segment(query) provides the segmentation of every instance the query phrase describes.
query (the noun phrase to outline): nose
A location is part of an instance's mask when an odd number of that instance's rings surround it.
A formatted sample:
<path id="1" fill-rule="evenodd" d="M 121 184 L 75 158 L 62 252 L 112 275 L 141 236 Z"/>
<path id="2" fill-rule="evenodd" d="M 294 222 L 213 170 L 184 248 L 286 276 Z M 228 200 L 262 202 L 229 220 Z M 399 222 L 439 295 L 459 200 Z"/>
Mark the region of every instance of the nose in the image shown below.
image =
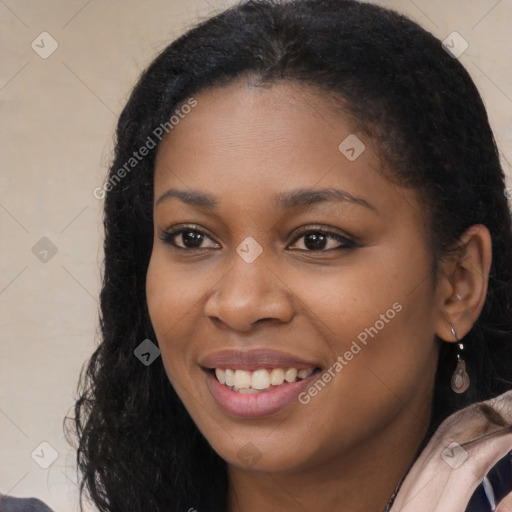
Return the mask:
<path id="1" fill-rule="evenodd" d="M 289 285 L 275 271 L 270 269 L 264 260 L 263 255 L 251 263 L 247 263 L 235 252 L 232 266 L 225 276 L 219 281 L 205 303 L 204 310 L 205 315 L 218 323 L 220 322 L 233 330 L 244 332 L 250 331 L 255 323 L 264 321 L 279 323 L 285 323 L 290 322 L 294 315 L 295 309 Z"/>

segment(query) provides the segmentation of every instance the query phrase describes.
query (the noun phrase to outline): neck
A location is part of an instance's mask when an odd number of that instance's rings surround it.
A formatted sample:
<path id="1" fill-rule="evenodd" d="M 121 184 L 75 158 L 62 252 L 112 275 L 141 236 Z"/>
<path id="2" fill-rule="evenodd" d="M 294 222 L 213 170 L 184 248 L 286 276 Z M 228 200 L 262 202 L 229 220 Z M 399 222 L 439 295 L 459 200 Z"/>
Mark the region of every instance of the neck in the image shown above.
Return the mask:
<path id="1" fill-rule="evenodd" d="M 335 454 L 330 458 L 324 458 L 322 463 L 305 469 L 275 473 L 244 470 L 234 466 L 228 465 L 229 490 L 227 512 L 276 512 L 284 510 L 315 510 L 315 512 L 325 512 L 335 510 L 349 510 L 353 512 L 381 512 L 385 509 L 399 482 L 414 460 L 426 433 L 430 414 L 429 410 L 416 414 L 406 407 L 399 421 L 393 421 L 383 430 L 343 454 Z M 406 433 L 398 436 L 397 432 Z"/>

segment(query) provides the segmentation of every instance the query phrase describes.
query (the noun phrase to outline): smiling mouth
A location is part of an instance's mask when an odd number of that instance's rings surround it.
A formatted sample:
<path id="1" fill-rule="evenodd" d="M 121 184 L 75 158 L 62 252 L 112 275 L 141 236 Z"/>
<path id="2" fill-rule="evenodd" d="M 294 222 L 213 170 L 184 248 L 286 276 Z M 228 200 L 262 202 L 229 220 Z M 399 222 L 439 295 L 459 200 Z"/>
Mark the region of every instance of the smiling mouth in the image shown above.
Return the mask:
<path id="1" fill-rule="evenodd" d="M 204 369 L 216 377 L 218 382 L 233 391 L 242 394 L 256 394 L 268 392 L 282 386 L 303 380 L 320 371 L 320 367 L 312 367 L 307 369 L 285 368 L 264 369 L 264 368 L 252 371 L 237 369 L 224 368 Z"/>

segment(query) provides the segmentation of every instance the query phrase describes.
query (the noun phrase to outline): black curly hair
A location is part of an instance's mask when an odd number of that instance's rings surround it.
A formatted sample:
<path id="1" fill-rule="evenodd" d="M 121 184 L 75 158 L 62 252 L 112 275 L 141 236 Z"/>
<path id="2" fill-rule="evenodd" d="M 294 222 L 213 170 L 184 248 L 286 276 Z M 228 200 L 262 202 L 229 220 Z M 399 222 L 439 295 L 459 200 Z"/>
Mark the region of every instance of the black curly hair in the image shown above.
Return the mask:
<path id="1" fill-rule="evenodd" d="M 438 262 L 455 248 L 460 237 L 473 224 L 485 224 L 491 233 L 493 257 L 486 302 L 477 322 L 463 340 L 471 386 L 465 394 L 454 394 L 449 385 L 456 361 L 455 344 L 441 343 L 428 439 L 443 419 L 461 407 L 499 395 L 512 387 L 512 245 L 511 216 L 505 190 L 505 178 L 482 98 L 461 62 L 447 53 L 438 39 L 409 19 L 391 10 L 354 0 L 259 0 L 240 3 L 201 23 L 170 44 L 142 74 L 119 118 L 116 135 L 116 145 L 104 205 L 105 252 L 100 318 L 101 342 L 81 372 L 74 418 L 65 418 L 66 437 L 76 445 L 82 507 L 85 492 L 99 510 L 113 512 L 146 511 L 225 510 L 228 490 L 227 467 L 198 430 L 169 382 L 160 358 L 147 367 L 134 356 L 134 350 L 144 339 L 156 340 L 146 307 L 145 280 L 153 242 L 153 176 L 156 148 L 119 179 L 123 167 L 181 105 L 205 88 L 226 86 L 236 79 L 255 78 L 265 85 L 285 80 L 320 88 L 337 102 L 375 144 L 387 179 L 417 191 L 428 223 L 433 262 Z"/>

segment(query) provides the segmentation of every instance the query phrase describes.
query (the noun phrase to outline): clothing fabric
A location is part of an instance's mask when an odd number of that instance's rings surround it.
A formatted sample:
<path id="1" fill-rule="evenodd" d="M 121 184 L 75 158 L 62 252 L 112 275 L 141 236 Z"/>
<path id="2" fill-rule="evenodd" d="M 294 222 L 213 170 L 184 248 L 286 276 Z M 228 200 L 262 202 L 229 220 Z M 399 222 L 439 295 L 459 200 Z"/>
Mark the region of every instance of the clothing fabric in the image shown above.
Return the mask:
<path id="1" fill-rule="evenodd" d="M 0 494 L 0 512 L 55 512 L 48 507 L 45 503 L 38 499 L 34 498 L 18 498 Z"/>
<path id="2" fill-rule="evenodd" d="M 494 466 L 476 490 L 469 502 L 465 512 L 491 512 L 495 510 L 497 505 L 508 493 L 512 492 L 512 450 Z"/>

